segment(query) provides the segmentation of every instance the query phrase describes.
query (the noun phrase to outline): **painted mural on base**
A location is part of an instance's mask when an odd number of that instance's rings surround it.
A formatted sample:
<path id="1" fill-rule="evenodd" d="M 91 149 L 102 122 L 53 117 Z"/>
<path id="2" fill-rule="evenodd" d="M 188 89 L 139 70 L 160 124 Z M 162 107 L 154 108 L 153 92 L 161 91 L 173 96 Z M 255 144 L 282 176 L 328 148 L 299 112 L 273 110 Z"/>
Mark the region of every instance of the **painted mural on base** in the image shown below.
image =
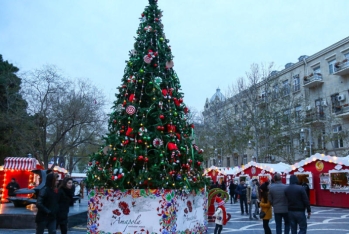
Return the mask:
<path id="1" fill-rule="evenodd" d="M 110 234 L 121 233 L 144 234 L 172 234 L 205 233 L 207 229 L 207 222 L 205 217 L 207 204 L 207 193 L 203 190 L 197 193 L 186 193 L 174 190 L 143 189 L 125 190 L 126 191 L 108 189 L 98 190 L 89 190 L 88 229 L 87 233 L 94 234 Z"/>

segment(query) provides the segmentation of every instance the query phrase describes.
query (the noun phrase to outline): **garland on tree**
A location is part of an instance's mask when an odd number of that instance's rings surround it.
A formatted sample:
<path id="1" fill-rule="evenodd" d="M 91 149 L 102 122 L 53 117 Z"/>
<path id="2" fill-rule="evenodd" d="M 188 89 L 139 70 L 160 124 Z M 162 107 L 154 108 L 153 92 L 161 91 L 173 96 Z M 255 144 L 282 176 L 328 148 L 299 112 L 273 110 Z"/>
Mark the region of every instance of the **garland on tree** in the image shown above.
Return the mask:
<path id="1" fill-rule="evenodd" d="M 130 51 L 121 86 L 117 87 L 120 92 L 116 95 L 117 99 L 114 103 L 108 126 L 109 133 L 104 137 L 106 144 L 101 150 L 90 157 L 89 167 L 87 175 L 87 182 L 90 187 L 124 189 L 139 189 L 143 188 L 158 189 L 164 189 L 197 190 L 202 188 L 208 183 L 203 175 L 203 169 L 201 163 L 203 159 L 201 153 L 204 151 L 193 143 L 193 137 L 194 125 L 188 122 L 189 109 L 184 103 L 179 79 L 173 68 L 173 54 L 163 31 L 163 24 L 161 23 L 162 11 L 158 9 L 157 0 L 149 0 L 149 4 L 141 15 L 140 24 L 137 31 L 138 35 L 135 39 L 134 48 Z"/>

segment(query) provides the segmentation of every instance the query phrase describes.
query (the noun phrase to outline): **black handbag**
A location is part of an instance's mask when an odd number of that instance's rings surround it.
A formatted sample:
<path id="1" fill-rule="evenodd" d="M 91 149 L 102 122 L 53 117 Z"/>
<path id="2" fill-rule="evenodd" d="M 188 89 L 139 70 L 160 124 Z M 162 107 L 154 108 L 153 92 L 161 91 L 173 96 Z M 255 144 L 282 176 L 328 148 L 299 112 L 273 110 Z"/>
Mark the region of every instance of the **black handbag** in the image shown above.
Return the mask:
<path id="1" fill-rule="evenodd" d="M 263 219 L 265 217 L 266 213 L 264 211 L 260 211 L 259 215 L 260 219 Z"/>

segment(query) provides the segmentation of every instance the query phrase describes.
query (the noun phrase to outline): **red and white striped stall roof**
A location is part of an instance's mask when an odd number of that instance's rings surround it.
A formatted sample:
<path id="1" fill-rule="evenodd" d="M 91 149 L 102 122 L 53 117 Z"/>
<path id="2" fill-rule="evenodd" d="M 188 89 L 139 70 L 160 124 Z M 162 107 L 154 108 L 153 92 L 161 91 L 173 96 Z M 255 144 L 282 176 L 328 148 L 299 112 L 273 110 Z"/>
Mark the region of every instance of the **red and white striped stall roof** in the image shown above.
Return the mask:
<path id="1" fill-rule="evenodd" d="M 4 169 L 24 170 L 32 170 L 37 169 L 36 164 L 37 166 L 37 160 L 34 158 L 16 157 L 6 157 L 4 161 Z"/>

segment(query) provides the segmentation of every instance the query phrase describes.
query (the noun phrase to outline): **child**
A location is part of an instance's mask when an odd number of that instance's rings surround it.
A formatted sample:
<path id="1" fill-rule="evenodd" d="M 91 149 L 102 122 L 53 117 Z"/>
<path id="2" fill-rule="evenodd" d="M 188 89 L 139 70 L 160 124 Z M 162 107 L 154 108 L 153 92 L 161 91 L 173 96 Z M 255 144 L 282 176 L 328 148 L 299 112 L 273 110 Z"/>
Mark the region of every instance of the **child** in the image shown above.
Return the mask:
<path id="1" fill-rule="evenodd" d="M 224 205 L 225 204 L 223 200 L 221 198 L 217 197 L 216 196 L 215 201 L 217 203 L 217 207 L 218 206 L 214 215 L 216 217 L 215 221 L 216 225 L 215 227 L 214 234 L 220 234 L 223 228 L 223 225 L 226 225 L 227 221 L 227 214 Z"/>

